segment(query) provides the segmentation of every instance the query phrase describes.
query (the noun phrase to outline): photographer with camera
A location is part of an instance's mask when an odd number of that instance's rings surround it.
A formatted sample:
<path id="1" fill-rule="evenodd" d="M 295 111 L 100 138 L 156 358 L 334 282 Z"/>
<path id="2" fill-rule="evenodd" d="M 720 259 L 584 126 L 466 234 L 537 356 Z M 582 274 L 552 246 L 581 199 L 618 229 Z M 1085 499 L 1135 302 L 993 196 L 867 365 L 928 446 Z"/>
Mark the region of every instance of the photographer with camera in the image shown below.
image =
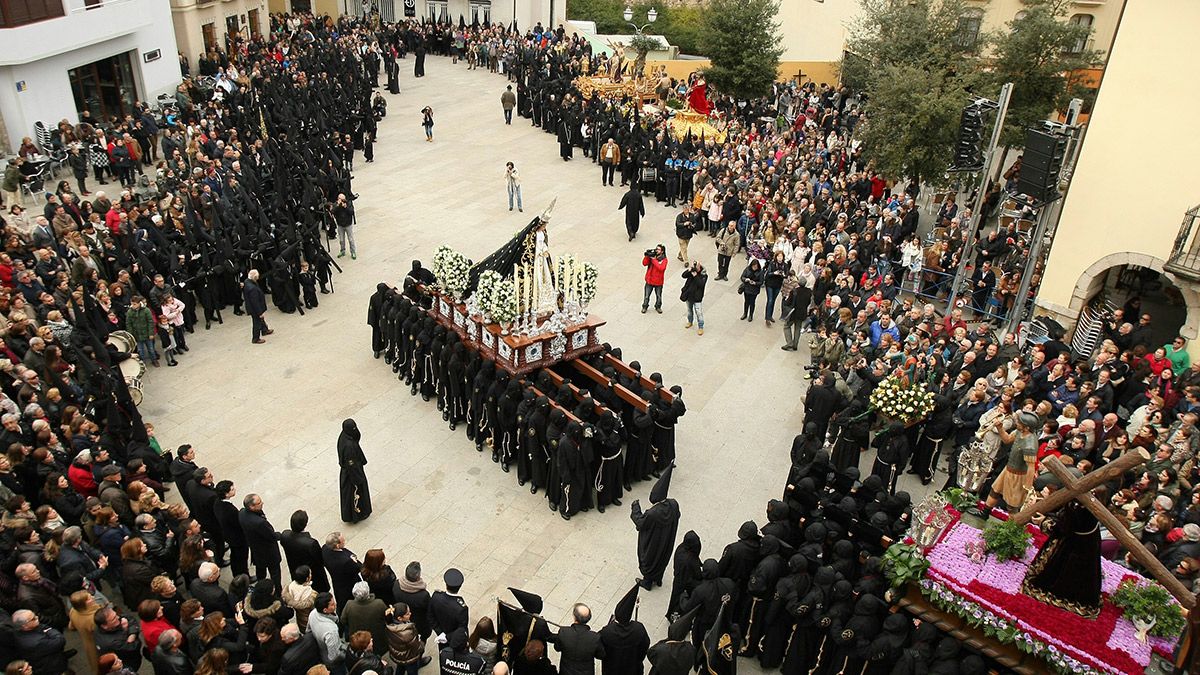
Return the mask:
<path id="1" fill-rule="evenodd" d="M 698 326 L 698 335 L 703 335 L 704 331 L 703 299 L 708 276 L 700 262 L 692 261 L 689 267 L 683 273 L 684 284 L 681 291 L 680 300 L 686 303 L 688 312 L 686 328 L 690 329 L 693 325 L 693 319 Z"/>
<path id="2" fill-rule="evenodd" d="M 665 253 L 665 246 L 659 243 L 655 248 L 644 251 L 643 265 L 647 268 L 645 276 L 644 297 L 641 313 L 645 314 L 648 309 L 652 290 L 655 295 L 655 308 L 657 313 L 661 314 L 662 295 L 665 273 L 668 263 Z"/>

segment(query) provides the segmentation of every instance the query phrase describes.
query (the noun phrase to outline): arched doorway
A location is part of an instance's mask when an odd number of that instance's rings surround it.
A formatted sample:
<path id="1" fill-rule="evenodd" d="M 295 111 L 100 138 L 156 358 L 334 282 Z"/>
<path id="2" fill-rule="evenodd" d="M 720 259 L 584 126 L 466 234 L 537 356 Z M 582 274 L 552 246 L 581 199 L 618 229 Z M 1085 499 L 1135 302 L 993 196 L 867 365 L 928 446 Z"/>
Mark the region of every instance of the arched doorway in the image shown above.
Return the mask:
<path id="1" fill-rule="evenodd" d="M 1093 323 L 1108 310 L 1120 308 L 1130 310 L 1137 308 L 1138 316 L 1133 316 L 1127 310 L 1125 319 L 1136 326 L 1140 314 L 1149 314 L 1151 318 L 1151 334 L 1155 345 L 1167 344 L 1176 334 L 1194 340 L 1200 332 L 1200 295 L 1192 284 L 1164 270 L 1165 260 L 1140 253 L 1124 252 L 1110 255 L 1098 260 L 1081 274 L 1071 299 L 1070 310 L 1080 313 L 1076 333 L 1089 332 L 1089 323 Z"/>

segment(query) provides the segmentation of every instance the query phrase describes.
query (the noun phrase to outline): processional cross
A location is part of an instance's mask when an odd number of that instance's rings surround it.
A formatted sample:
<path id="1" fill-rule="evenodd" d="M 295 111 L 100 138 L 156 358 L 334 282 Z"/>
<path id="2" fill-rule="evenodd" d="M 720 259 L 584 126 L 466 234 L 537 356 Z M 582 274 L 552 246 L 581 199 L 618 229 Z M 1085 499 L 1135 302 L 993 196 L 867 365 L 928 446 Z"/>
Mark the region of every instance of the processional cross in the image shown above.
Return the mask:
<path id="1" fill-rule="evenodd" d="M 1061 487 L 1047 497 L 1029 506 L 1013 517 L 1014 521 L 1024 527 L 1035 514 L 1052 512 L 1073 500 L 1077 501 L 1090 511 L 1097 519 L 1130 553 L 1133 557 L 1189 611 L 1197 605 L 1196 596 L 1183 584 L 1131 533 L 1123 522 L 1111 513 L 1090 493 L 1094 488 L 1122 475 L 1127 471 L 1150 459 L 1144 451 L 1137 449 L 1126 453 L 1118 459 L 1078 479 L 1070 473 L 1057 457 L 1049 457 L 1042 462 L 1043 466 L 1059 479 Z"/>

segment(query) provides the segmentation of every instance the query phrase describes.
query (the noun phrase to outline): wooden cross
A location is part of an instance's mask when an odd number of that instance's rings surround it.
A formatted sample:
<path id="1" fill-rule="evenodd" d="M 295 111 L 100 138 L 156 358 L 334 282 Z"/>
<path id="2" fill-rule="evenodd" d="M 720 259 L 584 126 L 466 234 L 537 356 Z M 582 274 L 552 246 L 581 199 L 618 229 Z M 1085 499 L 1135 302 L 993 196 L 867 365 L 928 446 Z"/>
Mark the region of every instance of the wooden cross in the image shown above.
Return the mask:
<path id="1" fill-rule="evenodd" d="M 1031 505 L 1012 518 L 1023 527 L 1035 514 L 1053 512 L 1074 499 L 1085 506 L 1152 576 L 1170 592 L 1186 609 L 1191 610 L 1196 604 L 1196 596 L 1185 586 L 1131 533 L 1123 522 L 1111 513 L 1090 493 L 1094 488 L 1122 475 L 1127 471 L 1147 461 L 1149 457 L 1144 450 L 1136 449 L 1128 452 L 1118 459 L 1080 478 L 1070 473 L 1057 457 L 1050 457 L 1043 461 L 1043 465 L 1060 480 L 1062 486 L 1049 496 Z"/>

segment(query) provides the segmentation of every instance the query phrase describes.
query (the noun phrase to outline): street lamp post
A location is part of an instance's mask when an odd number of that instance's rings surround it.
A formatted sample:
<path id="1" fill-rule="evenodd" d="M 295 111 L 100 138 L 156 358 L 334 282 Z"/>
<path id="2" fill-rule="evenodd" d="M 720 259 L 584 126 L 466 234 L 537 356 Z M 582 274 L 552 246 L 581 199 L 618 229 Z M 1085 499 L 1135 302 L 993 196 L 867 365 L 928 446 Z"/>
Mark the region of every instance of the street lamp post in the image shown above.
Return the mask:
<path id="1" fill-rule="evenodd" d="M 647 23 L 640 25 L 633 22 L 634 12 L 631 6 L 627 5 L 623 12 L 623 19 L 636 31 L 635 46 L 638 55 L 634 65 L 634 78 L 639 79 L 643 76 L 643 72 L 647 55 L 650 48 L 647 44 L 645 30 L 656 21 L 658 14 L 656 9 L 650 8 L 647 12 Z"/>
<path id="2" fill-rule="evenodd" d="M 647 15 L 648 22 L 640 26 L 633 22 L 634 13 L 631 6 L 626 6 L 623 13 L 623 18 L 630 26 L 634 28 L 638 36 L 644 36 L 645 29 L 655 22 L 657 18 L 657 13 L 656 9 L 652 8 L 648 10 Z"/>

